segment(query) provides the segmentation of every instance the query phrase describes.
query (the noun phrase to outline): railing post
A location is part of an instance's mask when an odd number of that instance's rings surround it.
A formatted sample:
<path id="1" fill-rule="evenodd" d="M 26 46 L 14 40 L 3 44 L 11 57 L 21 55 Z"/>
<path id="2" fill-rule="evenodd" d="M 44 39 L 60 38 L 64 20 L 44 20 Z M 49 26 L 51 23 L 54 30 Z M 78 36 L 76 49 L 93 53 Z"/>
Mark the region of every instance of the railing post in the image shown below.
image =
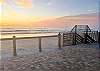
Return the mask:
<path id="1" fill-rule="evenodd" d="M 16 36 L 13 36 L 13 56 L 17 56 L 16 49 Z"/>
<path id="2" fill-rule="evenodd" d="M 63 47 L 65 46 L 64 43 L 65 45 L 64 38 L 64 32 L 63 35 Z"/>
<path id="3" fill-rule="evenodd" d="M 59 32 L 58 37 L 58 46 L 60 50 L 61 48 L 61 34 Z"/>
<path id="4" fill-rule="evenodd" d="M 75 30 L 75 34 L 74 39 L 75 37 L 74 42 L 75 40 L 74 44 L 76 45 L 76 40 L 77 30 L 77 26 L 76 24 Z"/>
<path id="5" fill-rule="evenodd" d="M 96 42 L 98 42 L 98 39 L 99 35 L 98 31 L 96 31 Z"/>
<path id="6" fill-rule="evenodd" d="M 76 45 L 76 37 L 77 31 L 76 33 L 77 27 L 77 25 L 75 25 L 75 30 L 73 34 L 73 40 L 72 44 L 75 45 Z"/>
<path id="7" fill-rule="evenodd" d="M 87 24 L 85 31 L 85 35 L 84 39 L 85 37 L 85 42 L 83 43 L 87 44 L 87 40 L 88 30 L 89 29 Z"/>
<path id="8" fill-rule="evenodd" d="M 42 52 L 41 43 L 41 37 L 39 37 L 39 52 Z"/>

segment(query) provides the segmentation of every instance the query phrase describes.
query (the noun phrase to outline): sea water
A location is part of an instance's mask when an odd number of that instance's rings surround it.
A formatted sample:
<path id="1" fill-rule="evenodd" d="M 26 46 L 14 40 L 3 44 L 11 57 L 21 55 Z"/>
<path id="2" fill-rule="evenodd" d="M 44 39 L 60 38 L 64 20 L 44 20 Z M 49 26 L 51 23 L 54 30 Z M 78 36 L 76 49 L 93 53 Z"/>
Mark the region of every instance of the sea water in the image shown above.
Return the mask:
<path id="1" fill-rule="evenodd" d="M 0 38 L 12 38 L 13 36 L 20 37 L 34 37 L 38 36 L 36 37 L 40 36 L 44 36 L 57 35 L 59 33 L 57 32 L 62 32 L 66 30 L 62 29 L 48 29 L 50 30 L 46 29 L 33 29 L 35 30 L 27 29 L 0 29 Z"/>

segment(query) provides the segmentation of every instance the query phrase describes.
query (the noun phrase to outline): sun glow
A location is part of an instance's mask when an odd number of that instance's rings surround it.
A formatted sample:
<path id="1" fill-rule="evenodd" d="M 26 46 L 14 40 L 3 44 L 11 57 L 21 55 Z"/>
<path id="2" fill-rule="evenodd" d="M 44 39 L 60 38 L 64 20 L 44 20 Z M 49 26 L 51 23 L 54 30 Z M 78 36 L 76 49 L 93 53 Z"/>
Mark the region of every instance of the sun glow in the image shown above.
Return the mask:
<path id="1" fill-rule="evenodd" d="M 2 1 L 0 0 L 0 26 L 1 28 L 2 16 Z"/>
<path id="2" fill-rule="evenodd" d="M 40 25 L 41 23 L 43 23 L 43 25 L 47 25 L 48 22 L 51 22 L 49 20 L 54 19 L 55 20 L 57 17 L 70 16 L 70 15 L 77 15 L 77 12 L 78 14 L 81 14 L 81 13 L 87 13 L 88 12 L 89 13 L 90 12 L 91 13 L 92 10 L 93 12 L 97 10 L 95 9 L 94 8 L 96 8 L 96 6 L 93 6 L 93 4 L 95 5 L 94 3 L 91 3 L 91 5 L 87 4 L 87 5 L 84 5 L 82 6 L 82 9 L 80 5 L 81 3 L 80 4 L 77 4 L 78 2 L 75 2 L 75 4 L 73 4 L 74 3 L 74 0 L 69 3 L 69 1 L 67 2 L 67 0 L 0 0 L 0 26 L 2 26 L 2 27 L 32 27 L 32 26 L 34 27 L 34 26 L 37 26 L 37 24 L 36 24 L 38 22 L 38 25 Z M 65 20 L 63 20 L 63 22 L 61 22 L 60 24 L 56 24 L 59 25 L 63 23 L 66 21 L 66 19 Z M 52 22 L 48 24 L 51 25 L 53 28 L 54 24 L 52 24 Z M 87 9 L 87 7 L 84 6 L 90 6 L 89 8 L 90 8 L 90 9 Z M 79 8 L 75 7 L 76 6 L 76 4 L 78 5 Z M 79 19 L 81 20 L 80 16 L 79 18 L 77 17 Z M 91 9 L 92 7 L 91 6 L 93 6 L 93 9 Z M 84 10 L 83 10 L 83 7 L 84 7 Z M 76 16 L 74 20 L 76 19 Z M 57 22 L 58 20 L 54 22 Z M 44 21 L 46 21 L 45 23 Z M 54 19 L 54 18 L 56 18 Z M 83 1 L 83 0 L 82 0 Z M 86 9 L 85 8 L 86 8 Z M 72 18 L 72 17 L 71 17 Z M 85 17 L 86 18 L 86 17 Z M 83 19 L 83 18 L 82 18 Z M 62 20 L 61 20 L 62 21 Z M 41 22 L 42 21 L 42 22 Z M 67 21 L 68 22 L 68 21 Z M 77 21 L 76 21 L 77 22 Z M 52 24 L 52 25 L 51 24 Z"/>
<path id="3" fill-rule="evenodd" d="M 0 16 L 1 18 L 0 19 L 1 23 L 0 21 L 0 26 L 5 27 L 29 27 L 37 25 L 33 22 L 44 20 L 55 18 L 52 16 L 45 16 L 47 15 L 43 16 L 45 13 L 42 13 L 42 11 L 40 15 L 40 10 L 41 9 L 35 10 L 35 8 L 33 8 L 32 1 L 33 0 L 7 0 L 3 1 L 4 0 L 0 1 Z M 1 5 L 2 2 L 2 6 Z M 1 10 L 2 7 L 2 11 Z"/>

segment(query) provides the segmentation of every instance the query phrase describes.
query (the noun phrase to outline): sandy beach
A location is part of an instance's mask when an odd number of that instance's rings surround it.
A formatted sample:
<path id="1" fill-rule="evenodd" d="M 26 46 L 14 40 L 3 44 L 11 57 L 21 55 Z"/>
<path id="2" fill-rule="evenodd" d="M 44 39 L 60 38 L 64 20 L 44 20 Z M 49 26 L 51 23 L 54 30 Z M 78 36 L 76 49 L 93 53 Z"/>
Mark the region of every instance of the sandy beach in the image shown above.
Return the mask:
<path id="1" fill-rule="evenodd" d="M 63 49 L 58 49 L 57 47 L 49 48 L 50 47 L 52 46 L 49 46 L 48 49 L 45 50 L 45 47 L 41 53 L 40 54 L 37 50 L 36 53 L 31 53 L 26 51 L 26 52 L 30 54 L 19 55 L 23 53 L 18 54 L 18 56 L 14 57 L 13 57 L 6 59 L 1 60 L 0 69 L 0 71 L 98 71 L 100 70 L 99 57 L 98 59 L 99 55 L 99 47 L 97 43 L 92 43 L 94 44 L 86 44 L 74 45 L 63 47 L 61 48 Z M 20 51 L 24 51 L 23 49 L 20 49 Z"/>
<path id="2" fill-rule="evenodd" d="M 16 40 L 17 56 L 13 56 L 13 41 L 11 40 L 4 40 L 0 42 L 1 43 L 1 47 L 0 52 L 1 50 L 0 67 L 0 71 L 98 71 L 100 70 L 99 57 L 99 47 L 97 43 L 85 44 L 71 45 L 63 47 L 60 49 L 59 50 L 58 43 L 58 37 L 45 37 L 47 38 L 42 38 L 41 42 L 42 52 L 39 52 L 39 38 L 23 39 L 18 39 Z M 61 44 L 62 46 L 62 42 L 61 40 Z"/>
<path id="3" fill-rule="evenodd" d="M 100 71 L 100 46 L 99 42 L 100 30 L 100 19 L 99 21 L 100 15 L 100 0 L 0 0 L 0 18 L 1 16 L 0 23 L 0 71 Z"/>

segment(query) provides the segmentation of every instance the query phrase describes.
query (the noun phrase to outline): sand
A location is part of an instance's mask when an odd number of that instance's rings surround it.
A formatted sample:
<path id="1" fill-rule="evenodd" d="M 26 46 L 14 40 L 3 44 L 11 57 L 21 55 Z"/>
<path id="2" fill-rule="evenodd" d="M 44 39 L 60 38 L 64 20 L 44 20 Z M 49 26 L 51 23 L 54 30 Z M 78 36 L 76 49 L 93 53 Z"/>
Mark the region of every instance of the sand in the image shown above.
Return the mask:
<path id="1" fill-rule="evenodd" d="M 18 54 L 18 56 L 14 57 L 10 56 L 12 57 L 7 57 L 3 59 L 1 59 L 0 70 L 1 71 L 99 71 L 100 69 L 99 55 L 99 47 L 97 43 L 89 44 L 84 44 L 74 45 L 62 47 L 62 49 L 58 49 L 57 42 L 56 44 L 57 40 L 54 41 L 54 40 L 50 42 L 47 42 L 46 40 L 46 38 L 44 43 L 41 43 L 46 45 L 45 46 L 44 48 L 43 45 L 42 46 L 43 50 L 40 54 L 40 52 L 38 52 L 38 49 L 34 50 L 35 49 L 32 50 L 32 49 L 33 45 L 31 43 L 30 46 L 32 46 L 32 47 L 28 47 L 28 49 L 26 49 L 28 45 L 27 44 L 25 45 L 25 41 L 23 41 L 24 43 L 23 45 L 18 45 L 19 50 L 18 48 L 17 50 Z M 20 47 L 22 46 L 27 46 L 23 48 Z M 48 43 L 49 46 L 46 46 L 47 43 Z M 34 48 L 37 47 L 34 44 Z M 51 37 L 49 40 L 50 41 Z M 5 43 L 8 44 L 10 43 Z M 29 51 L 27 50 L 30 49 Z M 20 41 L 22 42 L 22 40 Z M 34 53 L 31 53 L 32 52 Z M 27 54 L 24 54 L 25 53 Z"/>
<path id="2" fill-rule="evenodd" d="M 58 37 L 51 37 L 47 38 L 42 38 L 42 52 L 39 52 L 39 43 L 38 38 L 28 39 L 23 39 L 17 40 L 17 56 L 13 56 L 13 49 L 12 40 L 10 40 L 0 41 L 1 45 L 0 44 L 1 48 L 0 50 L 1 52 L 0 67 L 0 71 L 99 71 L 100 69 L 99 50 L 100 52 L 99 47 L 97 43 L 89 44 L 85 44 L 73 45 L 62 47 L 62 49 L 59 49 L 58 46 Z"/>

